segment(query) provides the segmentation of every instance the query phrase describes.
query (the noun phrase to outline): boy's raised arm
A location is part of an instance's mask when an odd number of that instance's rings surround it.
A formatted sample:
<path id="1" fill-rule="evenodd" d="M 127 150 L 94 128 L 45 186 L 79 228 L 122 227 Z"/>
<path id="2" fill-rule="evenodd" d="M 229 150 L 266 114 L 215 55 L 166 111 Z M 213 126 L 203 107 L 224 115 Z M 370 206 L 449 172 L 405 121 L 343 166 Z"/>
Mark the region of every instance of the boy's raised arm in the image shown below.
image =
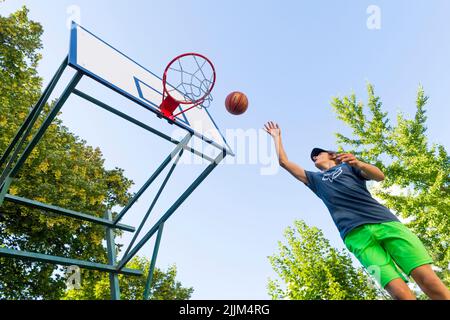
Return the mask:
<path id="1" fill-rule="evenodd" d="M 271 135 L 274 141 L 277 154 L 279 161 L 280 166 L 287 170 L 291 174 L 296 178 L 306 184 L 308 184 L 308 180 L 304 169 L 298 165 L 290 161 L 289 160 L 283 146 L 282 141 L 281 134 L 281 130 L 277 124 L 271 121 L 270 121 L 264 125 L 264 130 L 270 135 Z"/>

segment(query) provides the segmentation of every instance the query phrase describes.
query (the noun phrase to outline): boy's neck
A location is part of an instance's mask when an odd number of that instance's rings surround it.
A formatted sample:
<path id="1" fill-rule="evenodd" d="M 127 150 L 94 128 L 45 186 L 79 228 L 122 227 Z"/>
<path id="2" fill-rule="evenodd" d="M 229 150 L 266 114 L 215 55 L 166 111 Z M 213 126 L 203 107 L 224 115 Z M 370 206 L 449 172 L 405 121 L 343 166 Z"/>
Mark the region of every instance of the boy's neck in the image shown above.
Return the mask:
<path id="1" fill-rule="evenodd" d="M 335 161 L 330 161 L 328 162 L 323 164 L 322 170 L 325 171 L 326 171 L 338 165 Z"/>

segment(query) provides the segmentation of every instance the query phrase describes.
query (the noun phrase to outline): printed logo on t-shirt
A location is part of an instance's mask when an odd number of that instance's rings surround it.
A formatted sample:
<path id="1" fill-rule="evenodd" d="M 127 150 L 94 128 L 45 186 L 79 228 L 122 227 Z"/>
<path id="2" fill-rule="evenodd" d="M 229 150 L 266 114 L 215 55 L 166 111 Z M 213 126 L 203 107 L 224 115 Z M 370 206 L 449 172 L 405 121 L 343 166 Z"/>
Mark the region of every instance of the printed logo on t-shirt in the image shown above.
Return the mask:
<path id="1" fill-rule="evenodd" d="M 335 169 L 332 171 L 324 173 L 323 177 L 322 178 L 323 181 L 328 181 L 332 182 L 338 177 L 342 174 L 343 170 L 342 171 L 342 167 L 337 167 L 339 168 Z"/>

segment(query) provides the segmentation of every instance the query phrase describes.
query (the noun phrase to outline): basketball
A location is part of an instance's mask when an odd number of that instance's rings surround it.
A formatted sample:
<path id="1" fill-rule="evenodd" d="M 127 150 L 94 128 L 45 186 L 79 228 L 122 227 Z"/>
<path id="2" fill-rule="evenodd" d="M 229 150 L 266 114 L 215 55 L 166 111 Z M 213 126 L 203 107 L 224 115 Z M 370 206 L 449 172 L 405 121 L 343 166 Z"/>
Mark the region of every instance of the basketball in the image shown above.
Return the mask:
<path id="1" fill-rule="evenodd" d="M 246 95 L 244 93 L 235 91 L 231 93 L 226 97 L 225 104 L 227 111 L 234 115 L 238 115 L 242 114 L 247 111 L 248 105 L 248 99 Z"/>

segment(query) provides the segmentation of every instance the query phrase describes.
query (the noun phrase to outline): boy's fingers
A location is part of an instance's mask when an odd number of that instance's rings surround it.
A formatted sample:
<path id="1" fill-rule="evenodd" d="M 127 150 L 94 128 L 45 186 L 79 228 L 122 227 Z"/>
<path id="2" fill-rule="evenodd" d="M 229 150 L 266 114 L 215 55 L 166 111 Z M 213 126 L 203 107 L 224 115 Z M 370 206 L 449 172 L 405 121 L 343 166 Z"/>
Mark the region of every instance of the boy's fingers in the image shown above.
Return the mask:
<path id="1" fill-rule="evenodd" d="M 339 157 L 341 159 L 345 159 L 347 160 L 352 158 L 352 155 L 350 154 L 340 154 Z"/>
<path id="2" fill-rule="evenodd" d="M 353 154 L 347 153 L 344 155 L 349 158 L 355 158 L 355 156 Z"/>
<path id="3" fill-rule="evenodd" d="M 347 157 L 349 161 L 353 161 L 356 159 L 354 157 L 350 155 L 350 156 Z"/>
<path id="4" fill-rule="evenodd" d="M 264 123 L 264 127 L 263 129 L 270 134 L 270 131 L 273 129 L 279 129 L 279 128 L 278 124 L 273 122 L 274 121 L 268 121 L 265 125 Z"/>

